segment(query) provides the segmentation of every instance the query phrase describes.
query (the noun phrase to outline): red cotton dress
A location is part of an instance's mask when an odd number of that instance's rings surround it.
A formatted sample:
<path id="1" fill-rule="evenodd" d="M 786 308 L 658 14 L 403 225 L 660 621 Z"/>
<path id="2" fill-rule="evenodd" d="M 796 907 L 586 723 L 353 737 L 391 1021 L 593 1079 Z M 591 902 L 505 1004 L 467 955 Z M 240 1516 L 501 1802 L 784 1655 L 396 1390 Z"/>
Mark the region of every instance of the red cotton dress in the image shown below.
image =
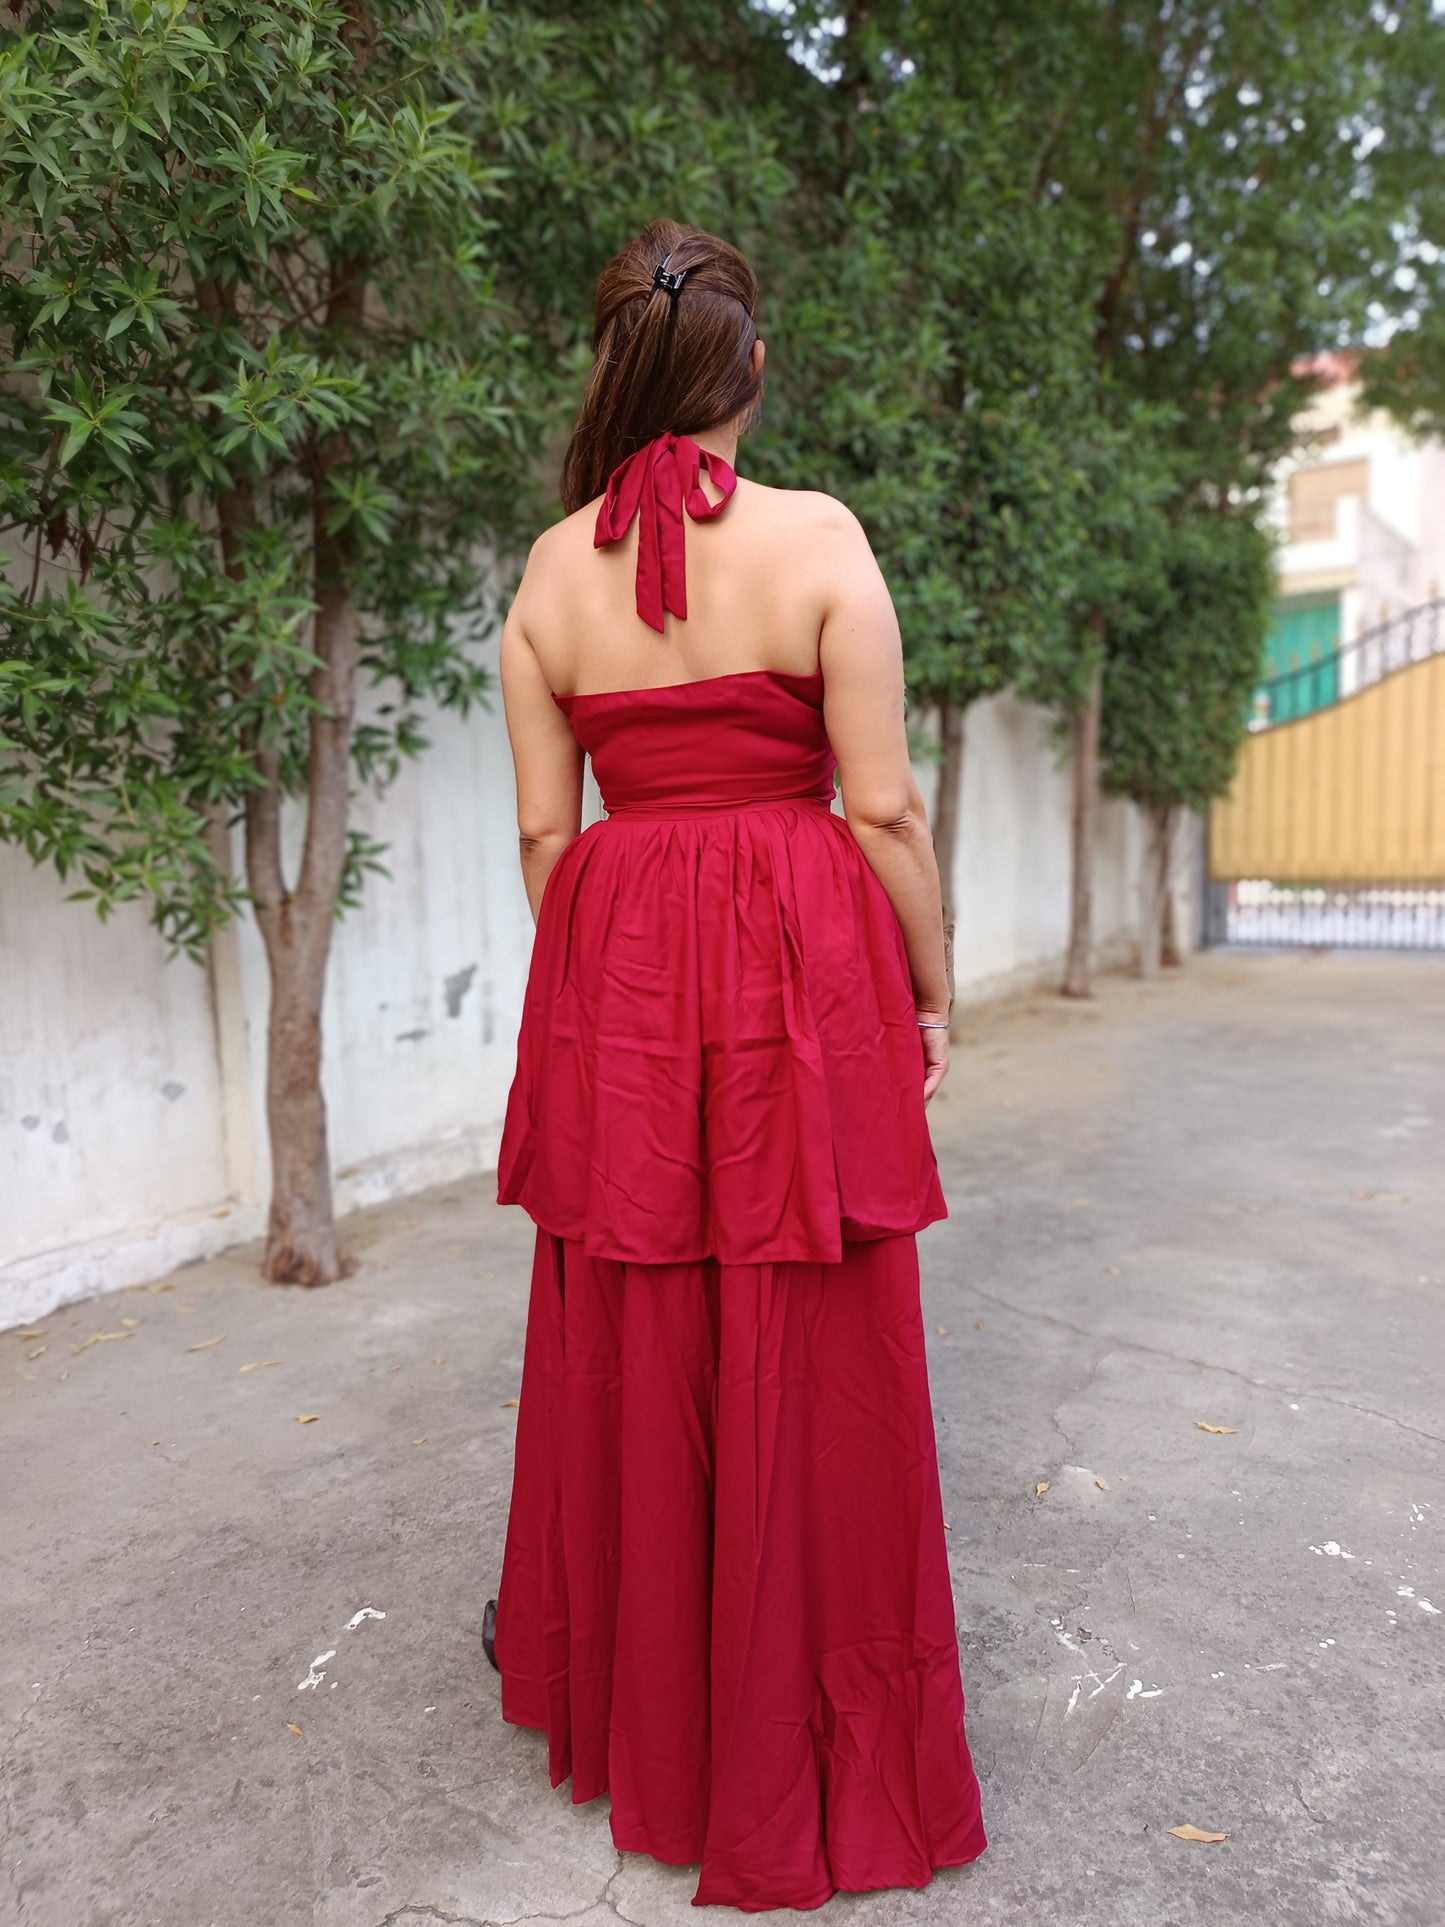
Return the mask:
<path id="1" fill-rule="evenodd" d="M 700 1870 L 695 1905 L 817 1908 L 836 1891 L 924 1886 L 935 1869 L 975 1860 L 987 1846 L 968 1743 L 922 1326 L 915 1233 L 947 1213 L 922 1105 L 922 1055 L 902 934 L 888 898 L 832 802 L 834 763 L 823 726 L 821 677 L 750 671 L 660 688 L 556 698 L 592 761 L 608 814 L 565 848 L 543 891 L 501 1153 L 498 1199 L 523 1205 L 538 1225 L 495 1645 L 505 1720 L 545 1732 L 552 1785 L 570 1776 L 575 1803 L 609 1792 L 615 1845 Z M 682 513 L 710 514 L 694 443 L 667 435 L 619 469 L 599 515 L 598 546 L 642 516 L 637 607 L 656 627 L 682 604 Z M 702 455 L 728 499 L 733 473 Z"/>

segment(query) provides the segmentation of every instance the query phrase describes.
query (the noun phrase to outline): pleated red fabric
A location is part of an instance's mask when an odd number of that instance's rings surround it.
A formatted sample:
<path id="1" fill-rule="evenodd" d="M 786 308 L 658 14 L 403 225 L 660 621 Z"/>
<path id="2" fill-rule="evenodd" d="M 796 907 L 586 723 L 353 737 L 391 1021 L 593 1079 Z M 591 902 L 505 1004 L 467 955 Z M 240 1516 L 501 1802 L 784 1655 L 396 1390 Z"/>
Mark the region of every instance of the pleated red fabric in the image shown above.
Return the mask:
<path id="1" fill-rule="evenodd" d="M 538 1234 L 496 1643 L 505 1718 L 546 1733 L 551 1783 L 570 1778 L 576 1803 L 609 1792 L 616 1845 L 701 1871 L 694 1902 L 754 1910 L 819 1907 L 836 1891 L 923 1886 L 938 1868 L 977 1859 L 987 1844 L 968 1745 L 927 1378 L 914 1239 L 850 1243 L 838 1264 L 640 1266 L 591 1257 L 573 1242 Z"/>
<path id="2" fill-rule="evenodd" d="M 724 1262 L 839 1261 L 844 1241 L 914 1232 L 947 1214 L 921 1096 L 921 1050 L 902 934 L 889 900 L 842 818 L 834 815 L 821 677 L 756 672 L 651 690 L 558 699 L 591 759 L 609 814 L 568 845 L 547 881 L 537 928 L 499 1165 L 499 1198 L 524 1205 L 538 1224 L 602 1257 L 673 1263 L 715 1255 Z"/>
<path id="3" fill-rule="evenodd" d="M 985 1850 L 978 1786 L 969 1754 L 920 1310 L 916 1232 L 947 1214 L 922 1100 L 922 1055 L 902 934 L 888 898 L 833 802 L 821 677 L 757 670 L 662 688 L 557 697 L 594 769 L 608 814 L 565 849 L 543 891 L 499 1162 L 498 1199 L 525 1206 L 538 1227 L 496 1639 L 505 1718 L 545 1732 L 553 1784 L 571 1776 L 574 1801 L 609 1793 L 617 1846 L 700 1869 L 697 1904 L 818 1907 L 834 1890 L 916 1886 Z M 664 437 L 614 475 L 604 508 L 617 535 L 640 514 L 639 611 L 686 610 L 679 559 L 698 471 L 685 437 Z"/>

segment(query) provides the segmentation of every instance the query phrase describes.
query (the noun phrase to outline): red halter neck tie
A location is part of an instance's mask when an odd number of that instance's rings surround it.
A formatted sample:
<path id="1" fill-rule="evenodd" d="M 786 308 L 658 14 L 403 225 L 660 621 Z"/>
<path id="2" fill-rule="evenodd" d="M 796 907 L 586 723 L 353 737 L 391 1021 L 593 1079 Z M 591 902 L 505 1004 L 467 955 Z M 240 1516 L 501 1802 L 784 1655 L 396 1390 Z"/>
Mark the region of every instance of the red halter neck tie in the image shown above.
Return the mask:
<path id="1" fill-rule="evenodd" d="M 683 620 L 687 616 L 683 511 L 696 520 L 715 519 L 735 491 L 737 478 L 732 466 L 685 437 L 668 432 L 641 448 L 613 471 L 598 513 L 593 547 L 600 548 L 625 538 L 635 515 L 640 519 L 636 580 L 636 613 L 659 633 L 664 630 L 664 610 Z M 702 467 L 722 493 L 721 501 L 710 502 L 699 481 Z"/>

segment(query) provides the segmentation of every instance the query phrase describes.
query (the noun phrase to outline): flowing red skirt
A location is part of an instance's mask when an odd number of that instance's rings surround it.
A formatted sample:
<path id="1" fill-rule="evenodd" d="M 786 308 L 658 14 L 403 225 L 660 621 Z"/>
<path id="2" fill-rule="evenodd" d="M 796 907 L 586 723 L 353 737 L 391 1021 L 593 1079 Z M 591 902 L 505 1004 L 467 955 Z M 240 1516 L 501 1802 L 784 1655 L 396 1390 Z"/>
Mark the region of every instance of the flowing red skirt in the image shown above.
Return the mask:
<path id="1" fill-rule="evenodd" d="M 987 1846 L 968 1746 L 912 1235 L 845 1244 L 841 1263 L 641 1265 L 588 1256 L 577 1243 L 538 1231 L 528 1323 L 514 1477 L 496 1632 L 505 1719 L 546 1732 L 552 1785 L 571 1775 L 575 1803 L 609 1793 L 616 1846 L 702 1870 L 694 1901 L 752 1910 L 819 1907 L 836 1891 L 925 1886 L 936 1868 L 974 1860 Z"/>

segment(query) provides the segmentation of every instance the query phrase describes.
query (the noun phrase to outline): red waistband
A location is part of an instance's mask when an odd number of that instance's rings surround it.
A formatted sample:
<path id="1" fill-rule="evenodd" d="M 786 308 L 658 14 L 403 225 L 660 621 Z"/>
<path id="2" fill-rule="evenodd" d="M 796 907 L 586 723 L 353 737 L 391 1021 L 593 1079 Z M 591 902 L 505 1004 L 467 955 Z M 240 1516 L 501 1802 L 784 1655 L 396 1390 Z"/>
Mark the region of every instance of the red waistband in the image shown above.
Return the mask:
<path id="1" fill-rule="evenodd" d="M 798 796 L 705 804 L 604 804 L 608 821 L 617 818 L 652 820 L 673 820 L 681 818 L 710 818 L 737 813 L 770 810 L 808 809 L 830 814 L 832 798 L 809 794 Z"/>

